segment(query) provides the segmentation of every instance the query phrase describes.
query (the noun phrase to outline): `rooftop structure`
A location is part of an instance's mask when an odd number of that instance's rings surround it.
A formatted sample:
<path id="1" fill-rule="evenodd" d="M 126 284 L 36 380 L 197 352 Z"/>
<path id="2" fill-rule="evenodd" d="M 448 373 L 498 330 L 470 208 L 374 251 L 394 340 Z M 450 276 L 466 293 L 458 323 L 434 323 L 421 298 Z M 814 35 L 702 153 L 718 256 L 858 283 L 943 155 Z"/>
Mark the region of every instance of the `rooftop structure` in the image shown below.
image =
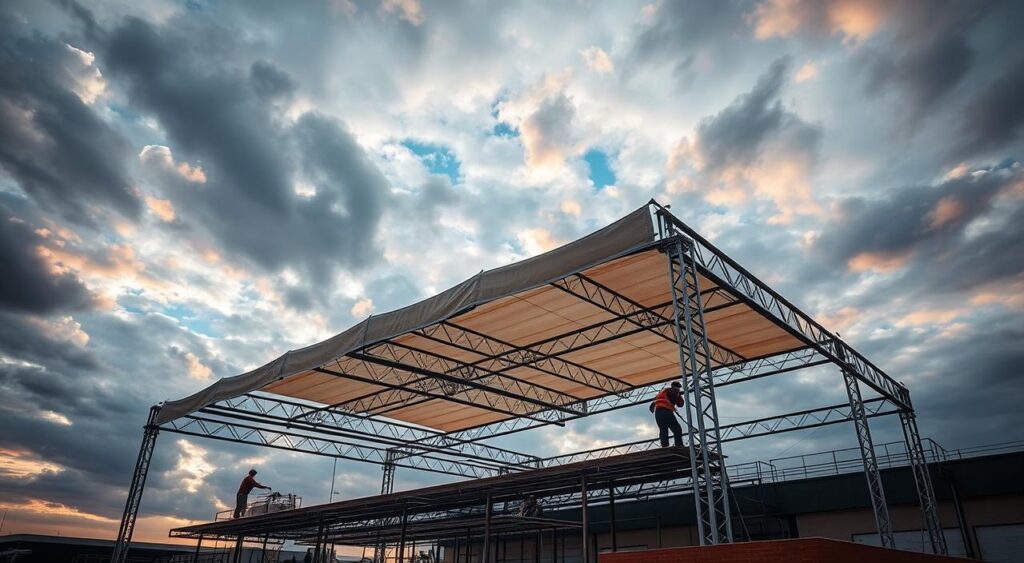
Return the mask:
<path id="1" fill-rule="evenodd" d="M 734 542 L 728 477 L 721 445 L 728 441 L 852 421 L 882 545 L 893 547 L 892 529 L 867 419 L 897 413 L 902 424 L 923 514 L 935 553 L 946 553 L 909 390 L 762 282 L 654 201 L 589 236 L 541 255 L 480 274 L 440 294 L 396 311 L 371 317 L 333 338 L 286 354 L 246 374 L 221 380 L 192 396 L 152 407 L 130 489 L 114 561 L 124 561 L 158 432 L 165 431 L 379 464 L 385 468 L 379 507 L 390 507 L 395 467 L 406 467 L 479 480 L 472 506 L 458 508 L 483 516 L 484 542 L 489 534 L 486 521 L 502 483 L 523 479 L 520 496 L 543 490 L 532 475 L 562 471 L 581 480 L 572 500 L 585 507 L 588 498 L 586 461 L 651 450 L 653 442 L 645 441 L 546 459 L 486 443 L 487 439 L 647 402 L 667 382 L 680 379 L 687 399 L 684 411 L 688 440 L 685 455 L 654 452 L 643 454 L 676 465 L 666 474 L 650 473 L 645 483 L 626 483 L 625 476 L 600 480 L 612 499 L 620 488 L 664 484 L 691 490 L 700 545 Z M 835 365 L 847 391 L 849 402 L 728 425 L 720 424 L 714 389 L 826 363 Z M 327 508 L 307 507 L 325 517 L 308 541 L 323 546 L 332 524 Z M 258 533 L 277 539 L 286 531 L 260 527 Z M 377 545 L 377 558 L 382 558 L 388 536 Z M 233 528 L 240 542 L 251 532 Z M 641 475 L 643 462 L 631 469 Z"/>

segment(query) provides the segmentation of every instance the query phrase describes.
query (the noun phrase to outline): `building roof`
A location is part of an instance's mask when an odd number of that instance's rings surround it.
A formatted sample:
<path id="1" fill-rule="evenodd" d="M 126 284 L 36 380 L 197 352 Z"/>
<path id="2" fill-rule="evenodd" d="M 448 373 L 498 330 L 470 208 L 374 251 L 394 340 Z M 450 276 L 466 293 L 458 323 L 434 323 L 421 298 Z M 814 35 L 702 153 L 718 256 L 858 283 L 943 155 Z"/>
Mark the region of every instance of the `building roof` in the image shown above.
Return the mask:
<path id="1" fill-rule="evenodd" d="M 68 536 L 61 536 L 41 534 L 13 534 L 0 536 L 0 544 L 36 543 L 102 547 L 114 547 L 115 541 L 111 539 L 87 538 Z M 146 549 L 180 551 L 193 551 L 195 547 L 187 545 L 132 541 L 131 549 Z"/>

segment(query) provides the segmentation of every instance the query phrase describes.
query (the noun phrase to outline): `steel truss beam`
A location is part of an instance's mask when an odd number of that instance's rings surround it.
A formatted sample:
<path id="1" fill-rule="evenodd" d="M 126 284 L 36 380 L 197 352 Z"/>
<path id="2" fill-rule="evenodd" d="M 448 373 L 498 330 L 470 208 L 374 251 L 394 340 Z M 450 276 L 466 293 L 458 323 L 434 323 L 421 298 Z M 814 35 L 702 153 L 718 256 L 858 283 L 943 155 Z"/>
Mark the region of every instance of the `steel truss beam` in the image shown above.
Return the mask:
<path id="1" fill-rule="evenodd" d="M 144 428 L 143 437 L 127 496 L 126 503 L 119 529 L 111 560 L 112 563 L 122 563 L 126 561 L 138 514 L 152 456 L 155 448 L 155 444 L 160 428 L 153 424 L 160 407 L 155 406 L 150 409 L 149 417 Z"/>
<path id="2" fill-rule="evenodd" d="M 915 413 L 911 411 L 900 411 L 900 419 L 904 434 L 908 456 L 913 473 L 920 505 L 933 553 L 943 555 L 948 555 L 948 549 L 939 516 L 937 504 L 926 458 L 917 426 Z"/>
<path id="3" fill-rule="evenodd" d="M 534 465 L 539 457 L 479 443 L 457 443 L 446 439 L 442 432 L 379 419 L 364 415 L 290 401 L 273 396 L 254 395 L 250 394 L 224 400 L 199 411 L 224 416 L 243 415 L 264 424 L 286 429 L 299 429 L 315 432 L 324 432 L 341 437 L 351 437 L 399 447 L 409 455 L 425 452 L 461 456 L 497 464 L 530 467 Z"/>
<path id="4" fill-rule="evenodd" d="M 480 355 L 482 359 L 467 363 L 472 367 L 485 369 L 485 373 L 504 374 L 514 369 L 526 367 L 597 389 L 621 393 L 634 387 L 628 383 L 608 375 L 564 359 L 564 355 L 645 331 L 651 331 L 673 341 L 670 328 L 671 302 L 645 308 L 584 277 L 582 293 L 575 293 L 576 284 L 564 285 L 552 284 L 614 314 L 613 318 L 529 344 L 519 346 L 446 321 L 415 331 L 418 336 Z M 422 395 L 402 388 L 397 388 L 385 393 L 373 393 L 354 399 L 332 405 L 354 411 L 384 414 L 400 408 L 417 405 L 426 400 Z M 726 298 L 726 302 L 707 309 L 708 311 L 722 309 L 740 302 L 719 287 L 706 291 L 704 297 L 708 301 L 715 297 Z M 431 384 L 430 377 L 423 377 L 417 384 Z M 718 360 L 729 359 L 728 352 L 720 352 Z"/>
<path id="5" fill-rule="evenodd" d="M 684 407 L 691 464 L 691 477 L 700 545 L 713 545 L 733 542 L 730 508 L 728 478 L 725 468 L 711 362 L 699 364 L 698 355 L 712 359 L 707 337 L 698 276 L 691 243 L 678 238 L 667 247 L 668 271 L 673 300 L 673 312 L 674 328 L 678 344 L 683 386 L 688 392 Z"/>
<path id="6" fill-rule="evenodd" d="M 907 388 L 886 374 L 852 348 L 751 274 L 659 204 L 652 201 L 657 218 L 670 227 L 670 231 L 662 235 L 668 237 L 681 233 L 694 242 L 693 253 L 701 273 L 719 285 L 728 288 L 753 309 L 777 321 L 779 325 L 797 338 L 811 345 L 837 365 L 852 372 L 857 378 L 880 394 L 895 402 L 903 409 L 910 409 Z"/>
<path id="7" fill-rule="evenodd" d="M 219 420 L 193 415 L 189 415 L 164 423 L 161 430 L 187 435 L 308 453 L 329 457 L 369 462 L 382 465 L 388 462 L 388 450 L 364 444 L 358 444 L 321 436 L 313 436 L 290 431 L 275 430 L 236 422 L 232 420 Z M 497 467 L 461 460 L 455 460 L 420 454 L 395 461 L 394 465 L 438 473 L 474 478 L 498 475 Z"/>
<path id="8" fill-rule="evenodd" d="M 578 401 L 576 397 L 545 386 L 533 383 L 505 374 L 486 369 L 407 345 L 389 341 L 352 354 L 347 355 L 361 364 L 371 363 L 404 371 L 412 375 L 425 376 L 433 380 L 421 386 L 432 392 L 442 391 L 447 396 L 461 395 L 475 401 L 484 399 L 491 403 L 501 404 L 515 412 L 533 412 L 537 410 L 553 408 L 572 412 L 570 405 Z M 417 385 L 416 381 L 410 381 L 408 377 L 405 384 Z"/>
<path id="9" fill-rule="evenodd" d="M 734 365 L 720 367 L 714 371 L 715 385 L 719 387 L 824 364 L 831 363 L 811 348 L 800 349 L 754 359 Z M 580 417 L 566 415 L 559 411 L 545 411 L 534 415 L 532 420 L 515 419 L 500 421 L 478 427 L 447 433 L 447 439 L 458 442 L 469 442 L 519 432 L 547 424 L 562 424 Z M 668 382 L 679 378 L 678 375 L 666 380 L 642 387 L 636 387 L 619 395 L 610 395 L 583 401 L 580 409 L 590 415 L 613 411 L 619 409 L 650 402 L 651 398 Z"/>
<path id="10" fill-rule="evenodd" d="M 552 285 L 607 312 L 626 318 L 636 327 L 645 329 L 673 343 L 677 343 L 672 324 L 671 310 L 666 311 L 667 314 L 659 315 L 625 296 L 597 282 L 582 274 L 577 274 L 555 281 Z M 702 365 L 709 356 L 713 364 L 732 364 L 746 359 L 725 347 L 709 341 L 709 350 L 694 351 L 700 356 Z M 715 288 L 699 296 L 705 301 L 716 295 L 725 296 L 732 304 L 737 301 L 733 295 Z M 639 317 L 644 314 L 655 315 L 646 325 L 641 322 Z M 703 326 L 699 331 L 699 338 L 705 338 Z"/>
<path id="11" fill-rule="evenodd" d="M 604 391 L 622 392 L 632 386 L 610 376 L 564 360 L 561 356 L 668 324 L 664 317 L 670 302 L 652 308 L 636 310 L 627 315 L 618 315 L 614 318 L 523 346 L 517 346 L 449 322 L 440 323 L 416 332 L 419 336 L 476 353 L 483 358 L 469 363 L 499 374 L 518 368 L 527 367 L 554 374 L 564 379 L 569 379 L 587 386 L 601 386 Z M 352 410 L 382 414 L 398 408 L 415 405 L 424 400 L 421 394 L 399 388 L 385 394 L 375 393 L 336 405 Z M 425 377 L 418 384 L 436 383 Z"/>
<path id="12" fill-rule="evenodd" d="M 730 442 L 769 435 L 814 428 L 836 424 L 853 420 L 849 404 L 839 404 L 821 408 L 799 411 L 782 415 L 757 419 L 720 426 L 721 442 Z M 542 459 L 540 463 L 542 467 L 561 465 L 650 450 L 660 446 L 659 439 L 648 439 L 618 445 L 561 455 Z M 871 418 L 900 413 L 898 407 L 886 398 L 880 397 L 864 402 L 865 416 Z"/>
<path id="13" fill-rule="evenodd" d="M 883 486 L 875 454 L 864 404 L 858 384 L 858 380 L 852 372 L 844 369 L 842 373 L 849 399 L 851 412 L 855 428 L 872 506 L 882 547 L 895 548 L 895 542 Z"/>
<path id="14" fill-rule="evenodd" d="M 604 392 L 621 392 L 633 387 L 625 381 L 559 357 L 566 353 L 623 336 L 613 323 L 603 323 L 538 343 L 525 346 L 517 346 L 509 342 L 446 321 L 420 330 L 415 333 L 424 338 L 479 355 L 483 357 L 469 364 L 496 373 L 506 373 L 512 370 L 525 367 Z M 417 404 L 423 400 L 413 396 L 399 396 L 387 400 L 387 406 L 376 412 L 381 415 L 396 409 Z"/>

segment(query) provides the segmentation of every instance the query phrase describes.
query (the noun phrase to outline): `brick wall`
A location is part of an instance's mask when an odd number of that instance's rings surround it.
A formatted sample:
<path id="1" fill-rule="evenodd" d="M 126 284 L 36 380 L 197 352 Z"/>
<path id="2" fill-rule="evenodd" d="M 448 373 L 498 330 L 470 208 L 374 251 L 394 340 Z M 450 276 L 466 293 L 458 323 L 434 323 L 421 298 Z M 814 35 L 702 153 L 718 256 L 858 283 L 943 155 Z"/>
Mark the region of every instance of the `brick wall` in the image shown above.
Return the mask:
<path id="1" fill-rule="evenodd" d="M 750 542 L 704 547 L 688 547 L 600 554 L 600 563 L 813 563 L 821 562 L 838 563 L 860 563 L 869 561 L 875 563 L 931 563 L 956 562 L 963 563 L 963 559 L 920 554 L 886 549 L 824 538 L 801 538 L 783 540 Z"/>

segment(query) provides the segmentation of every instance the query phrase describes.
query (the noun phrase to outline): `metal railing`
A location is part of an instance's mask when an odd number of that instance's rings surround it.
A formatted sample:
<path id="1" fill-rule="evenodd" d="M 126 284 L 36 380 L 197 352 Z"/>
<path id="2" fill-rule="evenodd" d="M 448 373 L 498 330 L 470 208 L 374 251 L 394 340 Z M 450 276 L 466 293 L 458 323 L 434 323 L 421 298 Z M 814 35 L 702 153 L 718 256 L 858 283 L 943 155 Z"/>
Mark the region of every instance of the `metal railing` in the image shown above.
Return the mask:
<path id="1" fill-rule="evenodd" d="M 863 471 L 863 465 L 858 448 L 846 448 L 829 451 L 783 457 L 732 465 L 728 469 L 730 480 L 736 483 L 747 482 L 780 482 Z M 930 438 L 924 438 L 922 442 L 927 463 L 941 462 L 1004 453 L 1024 451 L 1024 440 L 954 449 L 945 448 Z M 875 445 L 879 468 L 889 468 L 907 466 L 910 462 L 905 442 L 897 441 Z"/>
<path id="2" fill-rule="evenodd" d="M 246 508 L 242 516 L 250 516 L 293 509 L 301 507 L 302 497 L 292 494 L 284 494 L 276 493 L 263 494 L 257 495 L 255 500 L 247 504 Z M 225 520 L 229 520 L 233 518 L 233 509 L 216 512 L 215 521 Z"/>

